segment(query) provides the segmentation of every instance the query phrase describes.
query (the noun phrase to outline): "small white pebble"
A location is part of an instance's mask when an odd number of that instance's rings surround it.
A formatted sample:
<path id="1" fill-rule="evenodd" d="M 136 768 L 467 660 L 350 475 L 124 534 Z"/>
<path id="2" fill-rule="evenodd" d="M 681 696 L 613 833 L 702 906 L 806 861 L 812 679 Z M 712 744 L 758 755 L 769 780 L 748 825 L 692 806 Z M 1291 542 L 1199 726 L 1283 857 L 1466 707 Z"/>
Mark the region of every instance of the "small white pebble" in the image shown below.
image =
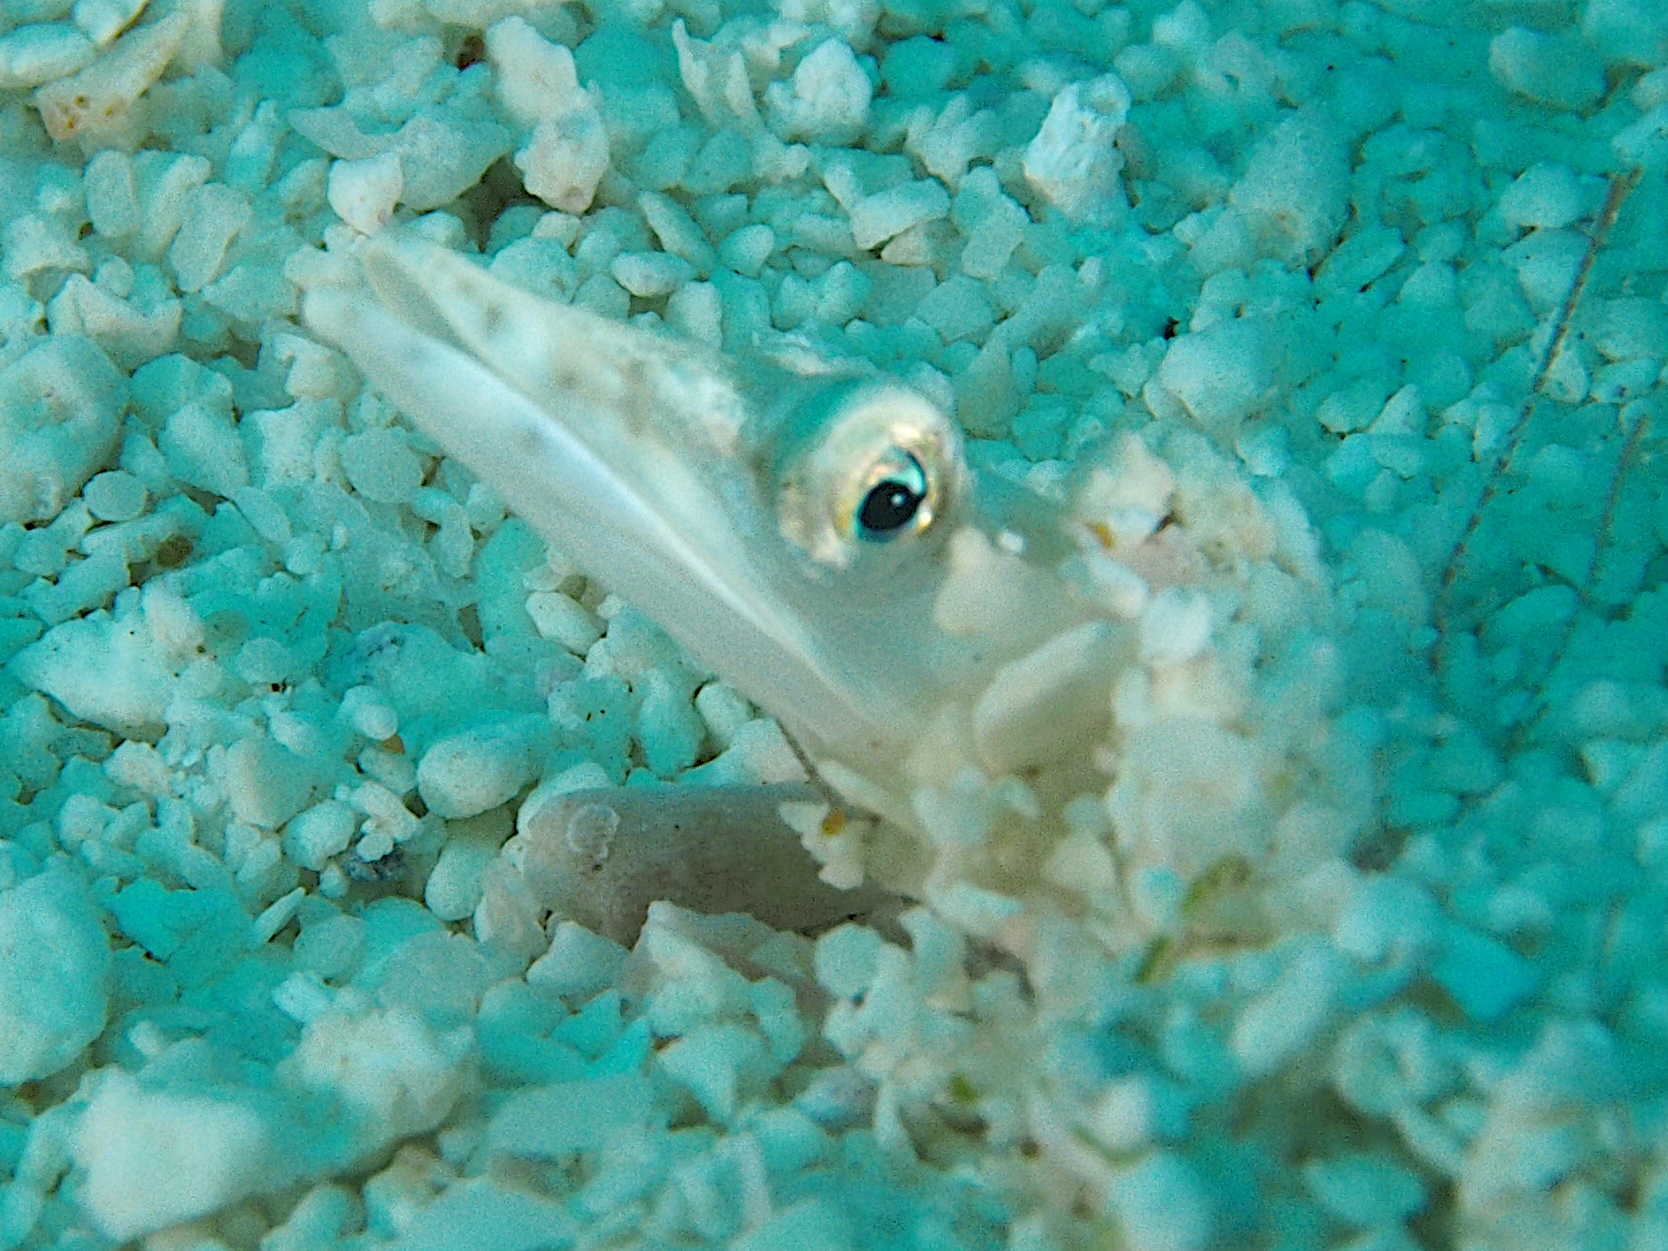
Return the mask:
<path id="1" fill-rule="evenodd" d="M 1204 595 L 1168 587 L 1151 598 L 1141 616 L 1139 627 L 1141 659 L 1148 664 L 1169 665 L 1184 663 L 1199 654 L 1209 641 L 1211 628 L 1210 603 Z"/>
<path id="2" fill-rule="evenodd" d="M 1606 91 L 1603 61 L 1575 28 L 1550 34 L 1514 25 L 1491 39 L 1488 54 L 1488 69 L 1498 84 L 1537 103 L 1577 112 L 1593 106 Z"/>
<path id="3" fill-rule="evenodd" d="M 0 368 L 0 446 L 6 449 L 0 460 L 0 523 L 49 520 L 56 516 L 112 451 L 118 436 L 120 416 L 127 403 L 127 381 L 97 344 L 79 335 L 57 335 L 43 341 Z"/>
<path id="4" fill-rule="evenodd" d="M 1015 897 L 961 881 L 942 888 L 936 888 L 930 884 L 927 889 L 927 899 L 943 918 L 977 937 L 992 940 L 996 939 L 1005 926 L 1023 913 L 1024 905 Z"/>
<path id="5" fill-rule="evenodd" d="M 694 276 L 694 268 L 688 261 L 666 252 L 630 252 L 616 256 L 610 263 L 610 273 L 630 294 L 644 299 L 668 295 Z"/>
<path id="6" fill-rule="evenodd" d="M 687 687 L 669 680 L 660 669 L 648 671 L 637 684 L 642 695 L 637 736 L 649 768 L 660 777 L 669 778 L 693 765 L 704 737 L 704 727 L 693 706 Z"/>
<path id="7" fill-rule="evenodd" d="M 305 766 L 294 754 L 263 734 L 241 739 L 225 750 L 217 769 L 211 757 L 211 776 L 217 775 L 237 820 L 265 829 L 277 829 L 301 810 L 309 797 L 310 785 Z"/>
<path id="8" fill-rule="evenodd" d="M 953 203 L 951 215 L 967 240 L 960 261 L 961 271 L 976 279 L 991 280 L 1000 276 L 1013 252 L 1021 242 L 1030 219 L 1024 210 L 1003 191 L 994 171 L 985 165 L 971 170 L 963 180 Z"/>
<path id="9" fill-rule="evenodd" d="M 1157 379 L 1162 389 L 1176 398 L 1207 432 L 1223 438 L 1264 402 L 1274 380 L 1275 356 L 1265 327 L 1249 319 L 1224 320 L 1199 333 L 1182 335 L 1172 340 L 1160 365 Z"/>
<path id="10" fill-rule="evenodd" d="M 1269 235 L 1268 241 L 1290 258 L 1318 259 L 1344 224 L 1348 215 L 1351 166 L 1348 147 L 1340 128 L 1318 110 L 1295 113 L 1255 146 L 1242 176 L 1230 191 L 1229 202 Z"/>
<path id="11" fill-rule="evenodd" d="M 130 520 L 142 513 L 149 498 L 144 484 L 137 478 L 121 469 L 95 475 L 84 488 L 83 495 L 90 513 L 99 520 L 116 522 Z"/>
<path id="12" fill-rule="evenodd" d="M 294 664 L 288 649 L 274 638 L 254 638 L 245 643 L 238 651 L 232 666 L 238 675 L 253 686 L 280 683 L 286 679 Z"/>
<path id="13" fill-rule="evenodd" d="M 130 156 L 115 149 L 104 149 L 94 154 L 87 164 L 84 179 L 87 212 L 94 230 L 105 239 L 118 239 L 128 236 L 139 228 L 141 214 Z"/>
<path id="14" fill-rule="evenodd" d="M 358 964 L 366 946 L 368 926 L 362 918 L 337 913 L 304 925 L 294 944 L 295 959 L 299 967 L 323 979 L 340 979 L 352 973 Z M 329 1003 L 326 998 L 313 1010 L 303 1015 L 289 1013 L 298 1020 L 309 1019 Z"/>
<path id="15" fill-rule="evenodd" d="M 272 543 L 281 545 L 289 542 L 293 536 L 288 518 L 283 508 L 271 494 L 261 488 L 249 487 L 235 492 L 234 501 L 239 511 L 261 537 Z"/>
<path id="16" fill-rule="evenodd" d="M 347 848 L 358 826 L 358 815 L 346 804 L 334 799 L 327 799 L 293 817 L 283 831 L 282 843 L 285 854 L 298 865 L 316 872 L 322 870 L 330 859 Z"/>
<path id="17" fill-rule="evenodd" d="M 527 971 L 526 977 L 528 984 L 561 997 L 582 1001 L 608 988 L 628 953 L 624 947 L 571 921 L 561 921 L 556 927 L 548 950 Z"/>
<path id="18" fill-rule="evenodd" d="M 305 1023 L 299 1045 L 277 1065 L 279 1080 L 334 1098 L 353 1113 L 350 1119 L 354 1141 L 347 1154 L 361 1157 L 380 1150 L 403 1137 L 426 1132 L 440 1123 L 468 1083 L 474 1047 L 473 1031 L 465 1028 L 437 1034 L 418 1012 L 400 1003 L 388 1008 L 368 1007 L 362 999 L 347 1003 L 342 1001 Z M 448 987 L 435 988 L 437 997 L 446 997 Z"/>
<path id="19" fill-rule="evenodd" d="M 129 571 L 120 553 L 113 549 L 101 549 L 93 555 L 67 565 L 59 574 L 55 583 L 38 581 L 23 589 L 21 597 L 42 620 L 49 624 L 56 624 L 108 602 L 110 597 L 129 584 Z"/>
<path id="20" fill-rule="evenodd" d="M 471 817 L 503 804 L 534 777 L 534 735 L 544 730 L 541 718 L 537 729 L 524 722 L 502 721 L 448 735 L 435 742 L 424 752 L 417 768 L 417 789 L 430 810 L 446 819 Z"/>
<path id="21" fill-rule="evenodd" d="M 807 139 L 830 145 L 850 142 L 859 135 L 868 118 L 873 88 L 847 41 L 833 38 L 825 40 L 802 59 L 788 83 L 771 83 L 765 97 L 775 120 L 779 137 L 786 139 Z"/>
<path id="22" fill-rule="evenodd" d="M 76 0 L 72 9 L 72 16 L 76 25 L 100 48 L 107 46 L 119 33 L 130 25 L 145 6 L 145 0 Z"/>
<path id="23" fill-rule="evenodd" d="M 881 936 L 873 930 L 861 925 L 847 924 L 830 931 L 817 940 L 815 950 L 815 969 L 818 982 L 833 995 L 843 998 L 854 998 L 867 992 L 875 976 L 878 956 L 885 943 Z"/>
<path id="24" fill-rule="evenodd" d="M 384 742 L 398 732 L 399 722 L 397 713 L 378 689 L 367 686 L 356 686 L 344 693 L 337 715 L 360 734 L 374 742 Z"/>
<path id="25" fill-rule="evenodd" d="M 1475 1021 L 1488 1022 L 1496 1021 L 1533 991 L 1540 979 L 1535 966 L 1494 937 L 1451 923 L 1444 938 L 1442 949 L 1431 967 L 1431 975 L 1468 1017 Z"/>
<path id="26" fill-rule="evenodd" d="M 182 204 L 180 225 L 166 255 L 181 293 L 199 292 L 219 275 L 232 241 L 251 219 L 252 207 L 245 193 L 220 183 L 210 182 L 188 191 Z"/>
<path id="27" fill-rule="evenodd" d="M 744 1072 L 757 1067 L 759 1058 L 765 1049 L 763 1040 L 758 1033 L 740 1024 L 725 1022 L 696 1026 L 656 1053 L 658 1068 L 692 1095 L 712 1119 L 725 1123 L 734 1117 L 740 1101 L 740 1085 Z"/>
<path id="28" fill-rule="evenodd" d="M 1115 222 L 1128 204 L 1119 176 L 1125 159 L 1113 142 L 1126 121 L 1132 100 L 1129 89 L 1116 74 L 1109 73 L 1089 81 L 1068 84 L 1056 94 L 1042 126 L 1025 150 L 1023 168 L 1027 181 L 1071 220 L 1099 224 Z"/>
<path id="29" fill-rule="evenodd" d="M 362 234 L 374 234 L 389 220 L 404 191 L 404 178 L 399 155 L 393 151 L 385 151 L 379 155 L 359 160 L 337 160 L 330 163 L 326 193 L 330 206 L 342 220 Z"/>
<path id="30" fill-rule="evenodd" d="M 107 1068 L 72 1133 L 72 1155 L 82 1177 L 77 1193 L 78 1206 L 106 1237 L 119 1243 L 211 1213 L 242 1198 L 258 1185 L 267 1170 L 273 1132 L 256 1108 L 210 1096 L 146 1088 L 119 1067 Z"/>
<path id="31" fill-rule="evenodd" d="M 918 305 L 916 315 L 939 332 L 947 343 L 966 337 L 982 335 L 994 323 L 994 312 L 986 295 L 983 283 L 961 274 L 953 276 L 933 289 Z"/>
<path id="32" fill-rule="evenodd" d="M 129 734 L 162 723 L 177 681 L 147 632 L 96 617 L 70 619 L 56 626 L 12 659 L 10 673 L 26 686 L 52 696 L 83 719 Z"/>
<path id="33" fill-rule="evenodd" d="M 579 214 L 589 208 L 610 161 L 609 141 L 596 106 L 588 103 L 559 118 L 542 119 L 535 128 L 530 143 L 514 152 L 514 164 L 522 172 L 525 188 L 555 210 Z"/>
<path id="34" fill-rule="evenodd" d="M 639 197 L 638 204 L 661 247 L 668 253 L 686 260 L 698 275 L 705 277 L 710 274 L 717 258 L 702 229 L 678 202 L 663 194 L 646 193 Z"/>
<path id="35" fill-rule="evenodd" d="M 742 726 L 754 718 L 754 712 L 750 704 L 732 687 L 719 681 L 705 683 L 695 695 L 694 705 L 709 733 L 721 749 L 727 749 Z"/>
<path id="36" fill-rule="evenodd" d="M 1587 204 L 1575 172 L 1565 165 L 1541 162 L 1529 168 L 1502 193 L 1496 208 L 1503 219 L 1514 226 L 1542 229 L 1560 229 L 1577 220 Z"/>
<path id="37" fill-rule="evenodd" d="M 244 446 L 230 415 L 192 401 L 181 406 L 167 418 L 157 443 L 173 476 L 181 481 L 228 499 L 250 481 Z"/>
<path id="38" fill-rule="evenodd" d="M 422 485 L 423 464 L 402 432 L 384 426 L 349 436 L 341 445 L 341 464 L 355 490 L 372 500 L 381 503 L 410 503 Z"/>
<path id="39" fill-rule="evenodd" d="M 367 829 L 354 848 L 354 855 L 361 861 L 367 864 L 374 864 L 389 855 L 394 847 L 394 841 L 390 833 L 384 829 L 370 829 L 367 821 Z"/>
<path id="40" fill-rule="evenodd" d="M 1329 1019 L 1335 997 L 1343 978 L 1342 960 L 1328 948 L 1316 948 L 1301 953 L 1273 985 L 1246 1006 L 1235 1023 L 1230 1045 L 1243 1071 L 1253 1076 L 1270 1072 L 1309 1043 Z"/>
<path id="41" fill-rule="evenodd" d="M 334 900 L 342 899 L 347 893 L 352 883 L 335 860 L 330 860 L 319 872 L 318 892 L 324 898 Z"/>
<path id="42" fill-rule="evenodd" d="M 1406 1219 L 1422 1209 L 1427 1201 L 1424 1187 L 1413 1173 L 1383 1157 L 1369 1153 L 1347 1152 L 1324 1159 L 1314 1160 L 1303 1166 L 1302 1174 L 1305 1185 L 1320 1204 L 1339 1220 L 1358 1228 L 1389 1225 Z"/>
<path id="43" fill-rule="evenodd" d="M 446 842 L 425 885 L 424 902 L 434 914 L 444 921 L 461 921 L 472 914 L 483 896 L 482 876 L 497 855 L 510 830 L 508 819 L 494 812 L 475 820 L 450 823 Z"/>
<path id="44" fill-rule="evenodd" d="M 51 870 L 0 894 L 0 1059 L 0 1083 L 13 1086 L 43 1078 L 61 1070 L 104 1030 L 107 1010 L 108 941 L 86 890 L 75 873 Z"/>
<path id="45" fill-rule="evenodd" d="M 270 940 L 293 919 L 306 896 L 305 889 L 298 886 L 285 894 L 262 911 L 256 918 L 251 928 L 256 944 L 262 944 Z"/>
<path id="46" fill-rule="evenodd" d="M 67 23 L 31 23 L 12 30 L 0 39 L 0 88 L 11 90 L 28 89 L 74 73 L 89 64 L 96 54 L 93 44 L 79 31 Z"/>
<path id="47" fill-rule="evenodd" d="M 724 265 L 748 277 L 757 277 L 776 246 L 775 233 L 769 226 L 761 223 L 754 223 L 737 228 L 719 244 L 718 256 Z"/>
<path id="48" fill-rule="evenodd" d="M 569 596 L 557 591 L 540 591 L 528 596 L 524 606 L 540 635 L 557 642 L 575 655 L 583 656 L 601 636 L 602 629 L 594 614 Z"/>
<path id="49" fill-rule="evenodd" d="M 711 282 L 691 281 L 685 283 L 670 295 L 667 307 L 667 323 L 687 336 L 715 347 L 722 343 L 723 303 L 719 290 Z"/>
<path id="50" fill-rule="evenodd" d="M 1340 912 L 1332 934 L 1339 949 L 1356 959 L 1369 963 L 1422 953 L 1434 942 L 1440 931 L 1440 910 L 1429 892 L 1410 879 L 1388 875 L 1377 875 L 1361 879 Z"/>
<path id="51" fill-rule="evenodd" d="M 1150 1075 L 1138 1075 L 1113 1081 L 1095 1096 L 1085 1123 L 1090 1133 L 1107 1150 L 1118 1153 L 1137 1151 L 1156 1142 L 1178 1140 L 1186 1132 L 1188 1103 L 1186 1093 L 1172 1083 Z"/>
<path id="52" fill-rule="evenodd" d="M 1192 1251 L 1210 1244 L 1213 1223 L 1208 1193 L 1193 1168 L 1181 1156 L 1166 1152 L 1152 1154 L 1120 1173 L 1111 1186 L 1109 1197 L 1118 1217 L 1122 1244 L 1131 1251 Z"/>
<path id="53" fill-rule="evenodd" d="M 104 771 L 111 779 L 119 784 L 153 796 L 169 794 L 171 775 L 170 770 L 155 747 L 140 740 L 129 739 L 119 744 L 104 765 Z"/>
<path id="54" fill-rule="evenodd" d="M 51 138 L 62 143 L 76 135 L 86 142 L 122 129 L 134 104 L 159 77 L 172 61 L 193 24 L 191 14 L 177 9 L 159 20 L 127 30 L 100 58 L 73 75 L 59 78 L 39 88 L 32 99 Z"/>
<path id="55" fill-rule="evenodd" d="M 931 178 L 904 183 L 864 197 L 853 205 L 850 211 L 850 227 L 853 238 L 860 249 L 874 248 L 915 225 L 948 216 L 950 209 L 950 198 L 942 184 Z"/>
<path id="56" fill-rule="evenodd" d="M 338 1240 L 356 1215 L 358 1198 L 341 1186 L 321 1184 L 313 1187 L 289 1213 L 282 1223 L 263 1235 L 260 1245 L 267 1251 L 309 1251 L 313 1248 L 329 1245 Z"/>

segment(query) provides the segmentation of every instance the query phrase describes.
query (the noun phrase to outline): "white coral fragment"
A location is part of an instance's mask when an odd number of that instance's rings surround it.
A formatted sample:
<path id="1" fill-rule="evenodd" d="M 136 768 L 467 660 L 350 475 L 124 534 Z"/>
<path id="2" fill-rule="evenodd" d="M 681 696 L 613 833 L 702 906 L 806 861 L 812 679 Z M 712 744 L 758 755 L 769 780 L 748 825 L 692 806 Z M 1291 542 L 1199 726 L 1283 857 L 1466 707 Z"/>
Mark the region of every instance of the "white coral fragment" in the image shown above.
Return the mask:
<path id="1" fill-rule="evenodd" d="M 118 434 L 119 417 L 127 401 L 127 384 L 99 347 L 87 338 L 65 333 L 39 345 L 0 370 L 0 445 L 6 449 L 0 460 L 0 523 L 51 520 L 107 457 Z"/>
<path id="2" fill-rule="evenodd" d="M 107 1070 L 73 1136 L 71 1151 L 84 1179 L 77 1190 L 77 1202 L 104 1234 L 119 1242 L 210 1213 L 254 1191 L 271 1165 L 271 1130 L 258 1110 L 233 1101 L 145 1088 L 134 1077 L 118 1069 Z"/>
<path id="3" fill-rule="evenodd" d="M 105 1029 L 107 1008 L 108 942 L 88 893 L 73 872 L 47 872 L 0 894 L 0 1084 L 16 1085 L 46 1077 L 65 1067 Z"/>
<path id="4" fill-rule="evenodd" d="M 595 100 L 579 85 L 572 55 L 566 48 L 547 42 L 521 17 L 509 17 L 493 26 L 486 34 L 486 49 L 498 75 L 497 90 L 509 116 L 532 131 L 529 141 L 513 154 L 528 191 L 559 211 L 578 213 L 589 208 L 597 187 L 610 165 L 609 141 Z"/>
<path id="5" fill-rule="evenodd" d="M 772 83 L 765 94 L 776 124 L 777 135 L 784 139 L 808 139 L 828 144 L 849 142 L 861 134 L 868 119 L 873 88 L 847 43 L 831 38 L 816 47 L 798 65 L 789 84 Z"/>
<path id="6" fill-rule="evenodd" d="M 1057 93 L 1041 129 L 1025 150 L 1023 170 L 1030 183 L 1071 221 L 1092 224 L 1113 224 L 1121 217 L 1128 204 L 1119 176 L 1125 160 L 1113 143 L 1126 120 L 1131 104 L 1130 90 L 1116 74 L 1109 73 L 1089 81 L 1069 84 Z"/>
<path id="7" fill-rule="evenodd" d="M 41 23 L 21 26 L 0 37 L 0 89 L 32 88 L 76 72 L 90 63 L 96 54 L 93 44 L 76 28 L 66 23 Z"/>
<path id="8" fill-rule="evenodd" d="M 327 198 L 332 208 L 341 219 L 360 233 L 373 234 L 388 221 L 404 190 L 404 179 L 398 154 L 388 150 L 376 156 L 356 161 L 338 160 L 331 163 L 327 183 Z"/>
<path id="9" fill-rule="evenodd" d="M 76 137 L 96 138 L 120 132 L 130 110 L 164 71 L 185 39 L 191 19 L 183 10 L 177 10 L 159 21 L 133 30 L 119 38 L 105 55 L 75 74 L 39 88 L 32 97 L 50 137 L 60 142 Z"/>

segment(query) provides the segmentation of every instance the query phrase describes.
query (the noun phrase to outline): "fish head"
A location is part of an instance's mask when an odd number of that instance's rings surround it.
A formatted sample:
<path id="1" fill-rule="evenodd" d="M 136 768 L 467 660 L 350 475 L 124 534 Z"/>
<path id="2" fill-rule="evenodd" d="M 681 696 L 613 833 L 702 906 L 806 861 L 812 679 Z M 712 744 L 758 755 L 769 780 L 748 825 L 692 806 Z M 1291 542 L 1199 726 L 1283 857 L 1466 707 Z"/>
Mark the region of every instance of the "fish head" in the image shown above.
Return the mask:
<path id="1" fill-rule="evenodd" d="M 789 341 L 741 358 L 533 295 L 495 278 L 475 261 L 407 232 L 389 230 L 363 244 L 352 280 L 309 290 L 304 316 L 444 449 L 461 460 L 581 569 L 649 615 L 708 667 L 778 718 L 825 777 L 854 802 L 908 825 L 923 743 L 946 723 L 945 709 L 973 701 L 1000 664 L 1071 619 L 1072 610 L 1051 579 L 1026 569 L 1033 540 L 991 516 L 989 483 L 969 468 L 959 428 L 934 402 L 895 378 Z M 929 769 L 953 770 L 960 749 L 952 744 Z M 966 611 L 980 601 L 1003 611 Z M 1032 524 L 1039 539 L 1053 523 Z"/>

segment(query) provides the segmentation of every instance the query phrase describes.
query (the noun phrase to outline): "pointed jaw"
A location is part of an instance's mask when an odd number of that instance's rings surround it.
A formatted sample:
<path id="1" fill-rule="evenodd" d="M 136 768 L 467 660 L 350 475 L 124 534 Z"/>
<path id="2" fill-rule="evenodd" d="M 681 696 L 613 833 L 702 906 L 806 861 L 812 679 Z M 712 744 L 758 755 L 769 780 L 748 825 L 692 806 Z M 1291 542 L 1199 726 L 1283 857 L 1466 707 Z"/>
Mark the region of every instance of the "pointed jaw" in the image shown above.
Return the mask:
<path id="1" fill-rule="evenodd" d="M 411 236 L 387 232 L 364 245 L 360 286 L 314 286 L 304 298 L 304 320 L 348 355 L 372 383 L 587 573 L 637 605 L 711 668 L 783 720 L 815 756 L 864 761 L 900 756 L 918 726 L 919 712 L 897 693 L 908 686 L 879 634 L 897 611 L 883 611 L 867 643 L 861 614 L 795 566 L 739 445 L 748 405 L 721 365 L 686 346 L 509 288 L 465 258 Z M 930 602 L 905 594 L 905 610 L 930 627 Z M 831 637 L 821 611 L 847 622 Z"/>

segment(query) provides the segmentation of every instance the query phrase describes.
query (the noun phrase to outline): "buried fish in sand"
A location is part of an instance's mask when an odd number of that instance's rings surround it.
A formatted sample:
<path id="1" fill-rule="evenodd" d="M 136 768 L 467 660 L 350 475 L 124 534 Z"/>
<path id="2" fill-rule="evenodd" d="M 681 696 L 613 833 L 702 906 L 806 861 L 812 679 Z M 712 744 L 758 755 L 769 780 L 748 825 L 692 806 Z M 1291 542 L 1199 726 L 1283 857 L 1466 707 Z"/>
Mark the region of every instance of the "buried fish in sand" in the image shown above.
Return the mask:
<path id="1" fill-rule="evenodd" d="M 1326 633 L 1326 583 L 1302 509 L 1277 483 L 1255 492 L 1202 435 L 1178 429 L 1120 436 L 1069 474 L 1019 481 L 970 467 L 961 435 L 937 404 L 903 384 L 789 336 L 740 358 L 522 293 L 412 231 L 389 230 L 363 244 L 308 290 L 304 315 L 415 420 L 584 570 L 648 613 L 701 661 L 781 720 L 825 787 L 779 806 L 834 887 L 870 882 L 931 904 L 953 926 L 1030 962 L 1085 937 L 1114 953 L 1191 933 L 1254 937 L 1264 888 L 1346 849 L 1364 828 L 1372 802 L 1365 738 L 1329 715 L 1337 696 L 1337 659 Z M 734 875 L 744 890 L 727 907 L 750 911 L 748 867 L 762 841 L 793 837 L 770 819 L 731 826 Z M 628 830 L 609 841 L 629 874 Z M 666 804 L 700 804 L 699 791 L 679 787 Z M 800 918 L 804 929 L 826 921 L 826 900 Z"/>

